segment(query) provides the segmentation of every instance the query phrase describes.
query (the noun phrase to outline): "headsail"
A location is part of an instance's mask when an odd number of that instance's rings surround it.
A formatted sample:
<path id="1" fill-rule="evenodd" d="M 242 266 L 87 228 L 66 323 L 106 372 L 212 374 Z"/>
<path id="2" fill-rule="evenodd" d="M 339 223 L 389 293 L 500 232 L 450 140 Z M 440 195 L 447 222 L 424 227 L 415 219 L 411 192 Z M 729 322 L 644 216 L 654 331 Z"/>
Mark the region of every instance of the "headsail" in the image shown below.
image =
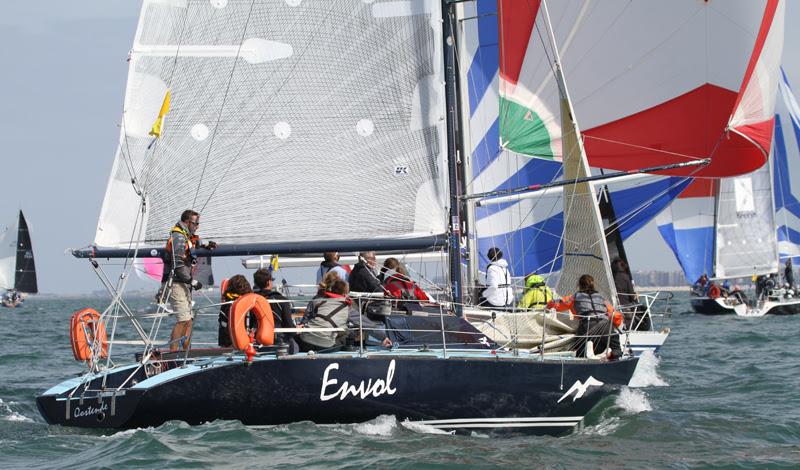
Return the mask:
<path id="1" fill-rule="evenodd" d="M 554 20 L 556 41 L 561 53 L 564 74 L 568 77 L 575 111 L 580 120 L 591 166 L 625 170 L 711 157 L 711 164 L 700 170 L 677 170 L 671 174 L 721 177 L 747 173 L 763 165 L 769 151 L 771 122 L 779 60 L 782 48 L 784 3 L 780 0 L 733 0 L 722 2 L 699 2 L 694 0 L 648 1 L 609 0 L 601 2 L 562 0 L 549 5 Z M 558 113 L 558 88 L 547 65 L 532 52 L 547 42 L 547 37 L 529 33 L 541 22 L 542 8 L 539 0 L 500 1 L 503 29 L 509 32 L 501 37 L 501 77 L 500 142 L 505 148 L 540 158 L 561 158 L 561 143 Z"/>
<path id="2" fill-rule="evenodd" d="M 778 257 L 774 218 L 773 198 L 770 165 L 766 165 L 752 173 L 720 180 L 720 188 L 717 200 L 714 276 L 718 278 L 731 278 L 767 274 L 778 271 Z"/>
<path id="3" fill-rule="evenodd" d="M 184 209 L 191 208 L 202 212 L 202 235 L 228 247 L 249 243 L 368 239 L 415 240 L 446 233 L 445 143 L 441 8 L 438 1 L 372 2 L 353 0 L 330 2 L 229 2 L 144 0 L 131 55 L 120 142 L 98 224 L 96 246 L 126 248 L 139 237 L 134 222 L 142 204 L 137 189 L 145 195 L 143 242 L 159 244 Z M 148 134 L 158 117 L 168 88 L 171 101 L 157 141 Z"/>
<path id="4" fill-rule="evenodd" d="M 15 222 L 12 226 L 6 227 L 0 238 L 0 289 L 10 289 L 14 288 L 15 276 L 17 247 L 16 236 L 18 230 L 18 226 Z"/>
<path id="5" fill-rule="evenodd" d="M 27 222 L 21 210 L 19 214 L 17 238 L 15 277 L 15 287 L 17 291 L 28 293 L 38 293 L 37 279 L 33 252 L 31 240 Z"/>
<path id="6" fill-rule="evenodd" d="M 795 264 L 800 263 L 800 201 L 798 197 L 800 193 L 800 108 L 784 72 L 780 85 L 780 96 L 776 107 L 777 111 L 775 119 L 775 144 L 773 154 L 774 163 L 773 168 L 774 186 L 778 247 L 781 259 L 793 258 Z"/>
<path id="7" fill-rule="evenodd" d="M 26 219 L 20 210 L 16 223 L 6 229 L 0 237 L 0 289 L 14 289 L 20 292 L 31 293 L 37 293 L 38 289 L 32 245 Z"/>

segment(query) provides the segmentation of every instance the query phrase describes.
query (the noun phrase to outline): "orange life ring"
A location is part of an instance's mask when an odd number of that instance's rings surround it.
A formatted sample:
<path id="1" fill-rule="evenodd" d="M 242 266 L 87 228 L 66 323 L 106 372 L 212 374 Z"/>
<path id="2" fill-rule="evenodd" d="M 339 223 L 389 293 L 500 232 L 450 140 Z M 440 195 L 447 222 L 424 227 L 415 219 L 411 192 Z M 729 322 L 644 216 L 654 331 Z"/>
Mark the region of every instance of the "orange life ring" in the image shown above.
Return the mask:
<path id="1" fill-rule="evenodd" d="M 101 341 L 102 346 L 100 357 L 107 358 L 108 348 L 107 336 L 104 323 L 100 320 L 101 316 L 96 310 L 89 308 L 76 311 L 72 316 L 70 322 L 70 338 L 73 354 L 76 360 L 81 361 L 89 361 L 92 357 L 92 347 L 95 340 Z"/>
<path id="2" fill-rule="evenodd" d="M 226 278 L 221 281 L 220 288 L 220 294 L 221 302 L 224 303 L 227 301 L 225 295 L 229 280 L 230 279 Z"/>
<path id="3" fill-rule="evenodd" d="M 251 312 L 255 315 L 258 322 L 258 327 L 255 333 L 254 341 L 260 344 L 269 346 L 274 344 L 274 319 L 271 307 L 269 301 L 262 296 L 255 293 L 250 293 L 240 296 L 230 307 L 228 327 L 233 347 L 239 350 L 245 350 L 250 344 L 250 338 L 245 323 L 246 316 Z"/>

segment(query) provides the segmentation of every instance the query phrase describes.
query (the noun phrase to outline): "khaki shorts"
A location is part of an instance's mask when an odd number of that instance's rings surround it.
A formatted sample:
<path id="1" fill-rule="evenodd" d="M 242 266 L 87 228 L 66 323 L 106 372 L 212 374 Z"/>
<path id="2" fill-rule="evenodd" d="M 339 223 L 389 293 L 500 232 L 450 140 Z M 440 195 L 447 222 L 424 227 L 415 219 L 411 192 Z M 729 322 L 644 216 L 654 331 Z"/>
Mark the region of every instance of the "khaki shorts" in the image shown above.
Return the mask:
<path id="1" fill-rule="evenodd" d="M 191 287 L 187 284 L 179 282 L 173 282 L 169 298 L 170 307 L 175 314 L 178 322 L 188 321 L 192 320 L 191 301 Z"/>

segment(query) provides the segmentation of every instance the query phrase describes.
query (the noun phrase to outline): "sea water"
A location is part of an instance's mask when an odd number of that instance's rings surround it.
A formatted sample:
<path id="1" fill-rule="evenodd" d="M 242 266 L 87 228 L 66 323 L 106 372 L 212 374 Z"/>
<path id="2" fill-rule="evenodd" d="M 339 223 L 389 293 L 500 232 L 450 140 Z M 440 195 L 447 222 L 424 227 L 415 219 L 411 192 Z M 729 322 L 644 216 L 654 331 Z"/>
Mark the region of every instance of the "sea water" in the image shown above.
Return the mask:
<path id="1" fill-rule="evenodd" d="M 771 467 L 800 468 L 800 316 L 749 318 L 691 315 L 687 295 L 678 293 L 668 325 L 673 330 L 659 357 L 644 355 L 630 386 L 604 401 L 587 416 L 583 429 L 564 437 L 495 437 L 482 433 L 452 435 L 424 425 L 400 422 L 392 416 L 382 416 L 362 424 L 318 425 L 308 422 L 277 426 L 247 427 L 238 422 L 222 421 L 196 426 L 174 421 L 158 427 L 115 432 L 74 429 L 47 425 L 36 409 L 35 396 L 56 383 L 81 372 L 83 366 L 73 360 L 68 341 L 68 319 L 73 310 L 87 306 L 102 310 L 107 299 L 32 297 L 19 309 L 0 309 L 0 468 L 116 468 L 260 468 L 288 465 L 306 468 L 361 468 L 372 466 L 387 468 L 575 468 L 638 468 Z M 211 312 L 197 321 L 196 343 L 216 340 L 216 316 Z M 147 309 L 147 298 L 130 303 L 139 311 Z M 162 328 L 171 328 L 169 319 Z"/>

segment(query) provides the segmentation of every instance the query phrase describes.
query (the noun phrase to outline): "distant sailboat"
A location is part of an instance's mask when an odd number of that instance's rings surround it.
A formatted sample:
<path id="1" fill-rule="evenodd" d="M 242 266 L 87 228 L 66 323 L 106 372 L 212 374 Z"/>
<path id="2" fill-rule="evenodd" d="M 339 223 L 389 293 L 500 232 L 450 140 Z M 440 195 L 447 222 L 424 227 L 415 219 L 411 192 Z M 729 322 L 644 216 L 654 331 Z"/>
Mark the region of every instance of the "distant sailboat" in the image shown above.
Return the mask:
<path id="1" fill-rule="evenodd" d="M 7 228 L 0 238 L 0 289 L 4 289 L 2 303 L 4 307 L 15 307 L 23 302 L 22 293 L 37 293 L 38 291 L 34 259 L 28 225 L 23 214 L 20 209 L 17 224 Z"/>
<path id="2" fill-rule="evenodd" d="M 792 175 L 796 181 L 800 173 L 800 122 L 797 103 L 784 72 L 779 83 L 779 98 L 776 103 L 774 134 L 774 145 L 769 163 L 747 175 L 717 180 L 695 180 L 673 205 L 659 220 L 659 230 L 674 252 L 684 271 L 687 281 L 692 283 L 704 273 L 709 273 L 712 280 L 719 280 L 772 275 L 782 271 L 781 261 L 800 256 L 800 228 L 797 222 L 800 206 L 792 192 Z M 692 306 L 696 313 L 713 314 L 735 314 L 747 316 L 800 313 L 800 302 L 789 289 L 776 288 L 748 304 L 733 297 L 725 298 L 714 293 L 692 296 Z"/>

